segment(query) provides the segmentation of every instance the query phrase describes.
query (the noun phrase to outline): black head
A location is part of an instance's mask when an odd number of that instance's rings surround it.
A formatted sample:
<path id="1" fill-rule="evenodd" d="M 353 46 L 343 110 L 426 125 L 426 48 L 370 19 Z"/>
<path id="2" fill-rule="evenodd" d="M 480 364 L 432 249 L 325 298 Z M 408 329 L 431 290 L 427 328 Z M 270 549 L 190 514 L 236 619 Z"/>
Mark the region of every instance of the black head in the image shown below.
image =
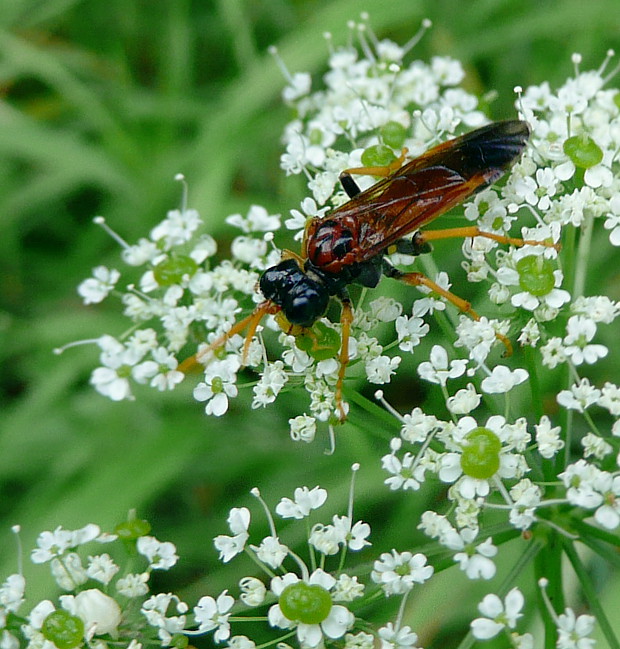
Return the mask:
<path id="1" fill-rule="evenodd" d="M 329 300 L 329 294 L 325 285 L 312 279 L 305 274 L 294 259 L 287 259 L 266 270 L 260 278 L 260 289 L 264 296 L 281 308 L 288 321 L 292 324 L 303 326 L 310 326 L 325 313 Z"/>

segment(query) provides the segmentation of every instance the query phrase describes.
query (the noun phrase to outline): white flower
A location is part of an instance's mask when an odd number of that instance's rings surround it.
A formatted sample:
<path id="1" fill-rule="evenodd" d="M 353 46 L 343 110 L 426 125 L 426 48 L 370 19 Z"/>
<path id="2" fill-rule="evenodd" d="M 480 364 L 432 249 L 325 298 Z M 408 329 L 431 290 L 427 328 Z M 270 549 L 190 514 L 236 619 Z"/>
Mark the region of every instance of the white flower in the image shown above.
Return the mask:
<path id="1" fill-rule="evenodd" d="M 433 575 L 434 567 L 426 565 L 427 559 L 425 555 L 421 553 L 413 554 L 409 552 L 400 553 L 393 549 L 390 553 L 381 553 L 379 560 L 374 562 L 371 577 L 375 583 L 379 584 L 387 596 L 407 593 L 412 589 L 415 583 L 421 584 L 428 580 Z"/>
<path id="2" fill-rule="evenodd" d="M 370 533 L 370 526 L 366 523 L 359 521 L 353 524 L 351 518 L 347 516 L 340 516 L 334 515 L 333 520 L 333 526 L 350 550 L 354 551 L 358 551 L 367 546 L 372 545 L 366 540 Z"/>
<path id="3" fill-rule="evenodd" d="M 284 497 L 277 505 L 275 510 L 277 514 L 283 518 L 290 518 L 301 519 L 307 517 L 312 510 L 320 508 L 325 502 L 327 498 L 327 491 L 317 486 L 312 489 L 305 487 L 296 488 L 294 492 L 294 500 Z"/>
<path id="4" fill-rule="evenodd" d="M 289 551 L 288 547 L 280 543 L 278 537 L 274 536 L 268 536 L 264 538 L 259 546 L 250 545 L 250 548 L 255 551 L 258 559 L 273 569 L 279 568 L 286 557 Z"/>
<path id="5" fill-rule="evenodd" d="M 141 612 L 145 617 L 150 625 L 158 629 L 158 636 L 161 640 L 162 646 L 167 646 L 171 644 L 173 634 L 182 633 L 185 629 L 187 618 L 186 614 L 189 609 L 186 603 L 182 601 L 176 596 L 170 593 L 160 593 L 149 598 L 142 604 Z M 169 613 L 179 613 L 179 615 L 172 615 Z"/>
<path id="6" fill-rule="evenodd" d="M 620 415 L 620 387 L 610 382 L 606 382 L 601 390 L 601 394 L 597 402 L 599 406 L 607 409 L 610 413 L 612 415 L 616 417 Z"/>
<path id="7" fill-rule="evenodd" d="M 231 508 L 227 521 L 233 536 L 221 535 L 215 537 L 214 542 L 216 549 L 220 552 L 219 559 L 225 563 L 229 561 L 243 550 L 249 537 L 250 511 L 244 507 L 242 508 Z"/>
<path id="8" fill-rule="evenodd" d="M 557 649 L 590 649 L 596 645 L 596 641 L 589 637 L 592 633 L 594 629 L 595 617 L 590 615 L 581 615 L 576 617 L 574 611 L 566 607 L 564 612 L 558 616 L 558 632 Z"/>
<path id="9" fill-rule="evenodd" d="M 217 643 L 230 638 L 230 624 L 228 620 L 230 616 L 230 612 L 235 601 L 233 597 L 227 594 L 227 590 L 225 590 L 218 596 L 217 600 L 210 596 L 203 596 L 198 602 L 197 606 L 193 608 L 195 618 L 199 625 L 198 632 L 202 633 L 210 631 L 215 629 L 214 640 Z"/>
<path id="10" fill-rule="evenodd" d="M 120 277 L 120 271 L 113 269 L 109 269 L 104 266 L 97 266 L 93 271 L 93 277 L 85 280 L 78 286 L 78 294 L 83 298 L 84 304 L 94 304 L 103 301 L 114 288 Z"/>
<path id="11" fill-rule="evenodd" d="M 421 298 L 414 301 L 412 313 L 414 317 L 421 317 L 427 314 L 432 315 L 435 310 L 440 311 L 445 310 L 446 306 L 444 299 L 435 293 L 429 288 L 425 286 L 417 286 L 418 290 L 429 297 Z M 439 272 L 434 281 L 441 288 L 449 291 L 451 284 L 448 275 L 444 272 Z"/>
<path id="12" fill-rule="evenodd" d="M 97 556 L 91 556 L 87 559 L 89 564 L 86 573 L 90 579 L 94 579 L 105 585 L 109 583 L 114 576 L 120 569 L 120 567 L 112 561 L 111 557 L 107 553 Z"/>
<path id="13" fill-rule="evenodd" d="M 239 585 L 241 592 L 240 598 L 242 602 L 248 606 L 260 606 L 264 601 L 266 594 L 266 588 L 262 581 L 254 577 L 245 577 L 240 580 Z"/>
<path id="14" fill-rule="evenodd" d="M 206 402 L 205 411 L 207 415 L 222 416 L 228 410 L 229 398 L 237 397 L 238 391 L 236 384 L 236 373 L 239 369 L 241 364 L 237 356 L 230 354 L 225 359 L 212 362 L 205 368 L 205 381 L 197 384 L 193 392 L 193 396 L 197 401 Z"/>
<path id="15" fill-rule="evenodd" d="M 507 393 L 517 385 L 521 384 L 529 378 L 529 374 L 525 369 L 519 368 L 512 370 L 507 367 L 502 365 L 498 365 L 493 368 L 491 375 L 482 380 L 481 387 L 482 391 L 488 394 Z"/>
<path id="16" fill-rule="evenodd" d="M 165 250 L 169 250 L 174 247 L 181 245 L 189 241 L 194 233 L 202 224 L 202 222 L 197 211 L 192 209 L 186 210 L 172 210 L 167 213 L 166 219 L 152 229 L 150 235 L 151 239 L 156 242 L 163 242 Z"/>
<path id="17" fill-rule="evenodd" d="M 319 588 L 329 593 L 333 598 L 332 590 L 337 583 L 335 578 L 318 568 L 306 580 L 302 581 L 294 573 L 288 573 L 280 577 L 274 577 L 271 581 L 271 592 L 279 599 L 279 603 L 271 606 L 268 612 L 268 623 L 273 627 L 288 629 L 295 628 L 298 640 L 302 646 L 311 647 L 318 647 L 323 640 L 323 635 L 331 639 L 337 639 L 343 637 L 347 630 L 352 627 L 355 619 L 354 615 L 344 606 L 335 604 L 330 607 L 328 615 L 319 623 L 307 623 L 300 620 L 291 620 L 285 616 L 280 605 L 282 595 L 287 587 L 295 587 L 304 588 L 304 586 Z M 311 596 L 306 593 L 307 598 Z"/>
<path id="18" fill-rule="evenodd" d="M 601 395 L 601 391 L 590 384 L 588 378 L 582 378 L 578 385 L 573 384 L 568 390 L 563 390 L 559 392 L 556 398 L 558 403 L 567 409 L 571 409 L 583 412 L 591 405 L 597 402 Z"/>
<path id="19" fill-rule="evenodd" d="M 542 493 L 540 487 L 532 483 L 530 479 L 524 478 L 511 488 L 510 495 L 513 501 L 512 507 L 510 513 L 510 523 L 518 529 L 526 530 L 534 523 L 536 510 L 541 501 Z"/>
<path id="20" fill-rule="evenodd" d="M 504 602 L 495 594 L 490 594 L 486 595 L 478 606 L 479 611 L 486 617 L 476 619 L 472 621 L 471 626 L 474 637 L 480 640 L 485 640 L 495 637 L 502 629 L 507 628 L 514 629 L 518 620 L 522 615 L 521 610 L 524 604 L 524 598 L 521 592 L 518 588 L 513 588 L 507 595 Z"/>
<path id="21" fill-rule="evenodd" d="M 584 456 L 585 458 L 593 456 L 597 459 L 601 460 L 613 451 L 613 447 L 602 438 L 589 431 L 581 440 L 581 443 L 584 449 Z"/>
<path id="22" fill-rule="evenodd" d="M 575 365 L 581 365 L 582 363 L 593 364 L 600 358 L 606 357 L 608 350 L 604 345 L 596 344 L 587 344 L 592 340 L 596 333 L 596 323 L 592 320 L 586 317 L 578 316 L 571 316 L 568 321 L 567 326 L 567 334 L 563 340 L 565 353 Z"/>
<path id="23" fill-rule="evenodd" d="M 389 383 L 391 377 L 395 372 L 402 360 L 400 356 L 396 356 L 391 358 L 387 356 L 379 356 L 379 357 L 371 359 L 366 362 L 365 367 L 368 383 L 381 384 Z"/>
<path id="24" fill-rule="evenodd" d="M 78 593 L 75 597 L 71 595 L 64 595 L 59 598 L 63 608 L 84 621 L 85 637 L 89 639 L 96 635 L 110 634 L 114 636 L 121 621 L 121 610 L 117 602 L 97 589 L 89 589 Z"/>
<path id="25" fill-rule="evenodd" d="M 410 627 L 406 625 L 398 628 L 393 625 L 390 621 L 383 627 L 379 628 L 378 635 L 381 642 L 380 649 L 417 649 L 416 644 L 418 640 L 417 634 L 413 632 Z"/>
<path id="26" fill-rule="evenodd" d="M 497 554 L 497 547 L 493 545 L 492 539 L 488 538 L 478 545 L 473 544 L 478 534 L 478 529 L 466 528 L 459 531 L 455 530 L 446 536 L 442 543 L 452 550 L 461 550 L 454 555 L 454 561 L 458 562 L 461 570 L 465 572 L 469 579 L 490 579 L 494 577 L 496 572 L 496 567 L 491 558 Z"/>
<path id="27" fill-rule="evenodd" d="M 448 357 L 447 352 L 441 345 L 434 345 L 431 351 L 429 362 L 422 362 L 418 367 L 418 372 L 421 378 L 430 382 L 445 385 L 448 379 L 460 377 L 465 371 L 468 361 L 463 359 L 457 359 L 448 363 Z"/>
<path id="28" fill-rule="evenodd" d="M 68 549 L 72 546 L 72 533 L 68 530 L 63 530 L 60 526 L 53 532 L 45 531 L 40 534 L 37 539 L 37 547 L 31 552 L 31 559 L 33 563 L 43 563 L 49 561 L 56 556 L 60 556 Z"/>
<path id="29" fill-rule="evenodd" d="M 132 377 L 139 383 L 145 383 L 150 380 L 150 385 L 161 391 L 167 390 L 171 390 L 184 379 L 184 374 L 177 370 L 178 362 L 175 357 L 171 354 L 163 346 L 151 351 L 153 360 L 148 360 L 139 364 L 132 369 Z"/>
<path id="30" fill-rule="evenodd" d="M 23 576 L 19 574 L 11 574 L 5 581 L 0 588 L 0 606 L 3 611 L 16 612 L 24 601 L 24 595 L 26 582 Z"/>
<path id="31" fill-rule="evenodd" d="M 396 319 L 395 326 L 400 349 L 405 352 L 412 352 L 414 348 L 418 345 L 423 337 L 429 332 L 430 328 L 420 317 L 412 317 L 400 316 Z"/>
<path id="32" fill-rule="evenodd" d="M 240 228 L 246 234 L 254 232 L 269 232 L 279 229 L 280 225 L 280 214 L 270 215 L 264 207 L 257 205 L 252 205 L 249 210 L 246 217 L 241 216 L 241 214 L 233 214 L 225 218 L 227 224 Z"/>
<path id="33" fill-rule="evenodd" d="M 316 418 L 305 415 L 298 415 L 297 417 L 289 419 L 290 430 L 290 434 L 292 441 L 303 441 L 308 443 L 313 441 L 316 434 Z"/>
<path id="34" fill-rule="evenodd" d="M 568 466 L 565 471 L 558 475 L 567 489 L 566 494 L 569 503 L 587 509 L 592 509 L 601 505 L 603 501 L 603 497 L 597 486 L 604 480 L 605 473 L 593 465 L 588 463 L 583 458 L 576 462 Z"/>
<path id="35" fill-rule="evenodd" d="M 597 509 L 594 516 L 596 521 L 601 525 L 607 529 L 616 529 L 620 524 L 620 476 L 611 477 L 608 473 L 603 476 L 599 476 L 596 487 L 600 491 L 603 498 L 603 502 Z"/>
<path id="36" fill-rule="evenodd" d="M 148 592 L 148 581 L 151 573 L 145 572 L 140 574 L 135 574 L 131 573 L 118 579 L 115 585 L 119 593 L 129 598 L 141 597 Z"/>
<path id="37" fill-rule="evenodd" d="M 143 536 L 138 538 L 136 548 L 139 553 L 146 557 L 152 569 L 161 569 L 166 570 L 174 566 L 179 558 L 176 552 L 176 548 L 172 542 L 161 542 L 154 537 L 150 536 Z"/>
<path id="38" fill-rule="evenodd" d="M 284 369 L 284 365 L 282 361 L 278 360 L 273 363 L 267 364 L 258 383 L 254 386 L 254 398 L 252 404 L 253 409 L 265 406 L 274 401 L 282 388 L 288 380 L 288 376 Z"/>
<path id="39" fill-rule="evenodd" d="M 481 395 L 477 393 L 474 386 L 470 383 L 466 388 L 457 391 L 457 393 L 453 396 L 448 398 L 446 404 L 451 413 L 456 414 L 468 414 L 473 410 L 478 407 L 481 401 Z"/>
<path id="40" fill-rule="evenodd" d="M 549 419 L 545 414 L 541 418 L 540 423 L 534 426 L 536 433 L 536 440 L 538 447 L 538 451 L 544 459 L 551 459 L 560 450 L 564 447 L 564 441 L 560 438 L 561 426 L 552 427 Z"/>

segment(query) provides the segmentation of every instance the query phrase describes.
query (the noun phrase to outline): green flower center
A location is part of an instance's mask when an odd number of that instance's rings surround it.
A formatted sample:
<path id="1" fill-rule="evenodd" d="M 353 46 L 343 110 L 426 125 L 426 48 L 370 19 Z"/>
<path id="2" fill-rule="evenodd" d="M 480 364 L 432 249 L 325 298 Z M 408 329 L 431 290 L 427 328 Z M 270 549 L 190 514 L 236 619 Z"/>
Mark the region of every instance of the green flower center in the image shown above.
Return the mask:
<path id="1" fill-rule="evenodd" d="M 365 149 L 361 157 L 362 164 L 366 167 L 387 166 L 396 159 L 396 157 L 393 151 L 389 146 L 382 144 L 375 145 L 372 145 Z"/>
<path id="2" fill-rule="evenodd" d="M 461 458 L 461 466 L 464 474 L 477 479 L 487 479 L 491 477 L 498 471 L 500 464 L 500 459 L 501 441 L 495 433 L 488 428 L 478 427 L 468 433 L 465 438 L 466 443 L 463 447 Z"/>
<path id="3" fill-rule="evenodd" d="M 49 614 L 43 622 L 41 630 L 44 637 L 55 645 L 59 649 L 72 649 L 83 643 L 84 633 L 84 623 L 79 617 L 71 615 L 67 610 L 59 609 Z"/>
<path id="4" fill-rule="evenodd" d="M 407 129 L 400 123 L 393 121 L 389 121 L 380 128 L 380 135 L 383 142 L 394 149 L 400 149 L 402 147 L 407 135 Z"/>
<path id="5" fill-rule="evenodd" d="M 180 283 L 185 275 L 193 276 L 198 269 L 198 265 L 189 255 L 177 255 L 165 259 L 155 266 L 153 270 L 155 280 L 161 286 L 168 286 Z"/>
<path id="6" fill-rule="evenodd" d="M 603 158 L 603 152 L 593 139 L 586 134 L 571 137 L 566 140 L 563 145 L 564 152 L 576 166 L 585 169 L 592 167 L 600 163 Z"/>
<path id="7" fill-rule="evenodd" d="M 516 269 L 519 275 L 519 286 L 525 291 L 535 296 L 543 296 L 549 294 L 555 285 L 554 267 L 552 262 L 541 255 L 530 255 L 520 259 L 516 264 Z"/>
<path id="8" fill-rule="evenodd" d="M 283 615 L 289 620 L 306 624 L 319 624 L 327 618 L 332 608 L 332 600 L 328 590 L 318 585 L 311 585 L 304 582 L 297 582 L 286 587 L 281 594 L 278 602 Z"/>
<path id="9" fill-rule="evenodd" d="M 125 541 L 132 541 L 137 539 L 142 536 L 148 535 L 151 530 L 151 526 L 149 522 L 145 520 L 134 518 L 120 523 L 115 527 L 114 531 L 119 537 Z"/>
<path id="10" fill-rule="evenodd" d="M 300 350 L 305 352 L 316 361 L 325 360 L 334 357 L 339 351 L 341 342 L 339 333 L 322 322 L 318 321 L 311 328 L 305 329 L 295 338 L 295 344 Z"/>

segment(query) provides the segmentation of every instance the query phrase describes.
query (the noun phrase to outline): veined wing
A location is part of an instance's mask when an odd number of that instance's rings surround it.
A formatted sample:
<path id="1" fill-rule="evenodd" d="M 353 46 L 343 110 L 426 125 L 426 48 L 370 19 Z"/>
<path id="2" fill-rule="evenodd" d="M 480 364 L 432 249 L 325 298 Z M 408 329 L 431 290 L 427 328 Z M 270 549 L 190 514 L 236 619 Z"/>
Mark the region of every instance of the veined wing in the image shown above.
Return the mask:
<path id="1" fill-rule="evenodd" d="M 439 145 L 404 165 L 392 175 L 380 181 L 331 213 L 329 218 L 352 217 L 359 223 L 357 247 L 357 261 L 363 261 L 374 256 L 396 241 L 415 231 L 463 201 L 476 192 L 494 182 L 503 175 L 522 152 L 529 136 L 529 128 L 525 122 L 514 120 L 491 124 Z"/>

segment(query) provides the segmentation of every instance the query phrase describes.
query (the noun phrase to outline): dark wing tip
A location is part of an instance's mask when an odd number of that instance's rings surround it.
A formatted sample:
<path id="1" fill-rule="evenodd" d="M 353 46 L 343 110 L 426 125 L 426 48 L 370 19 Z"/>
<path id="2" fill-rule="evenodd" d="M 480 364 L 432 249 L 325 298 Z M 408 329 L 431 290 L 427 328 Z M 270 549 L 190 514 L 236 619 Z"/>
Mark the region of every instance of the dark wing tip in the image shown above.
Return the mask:
<path id="1" fill-rule="evenodd" d="M 493 123 L 475 130 L 463 136 L 455 149 L 452 161 L 454 169 L 462 174 L 464 178 L 469 178 L 481 172 L 490 172 L 496 177 L 501 176 L 518 158 L 524 150 L 530 135 L 530 129 L 527 123 L 521 120 L 508 120 Z"/>

